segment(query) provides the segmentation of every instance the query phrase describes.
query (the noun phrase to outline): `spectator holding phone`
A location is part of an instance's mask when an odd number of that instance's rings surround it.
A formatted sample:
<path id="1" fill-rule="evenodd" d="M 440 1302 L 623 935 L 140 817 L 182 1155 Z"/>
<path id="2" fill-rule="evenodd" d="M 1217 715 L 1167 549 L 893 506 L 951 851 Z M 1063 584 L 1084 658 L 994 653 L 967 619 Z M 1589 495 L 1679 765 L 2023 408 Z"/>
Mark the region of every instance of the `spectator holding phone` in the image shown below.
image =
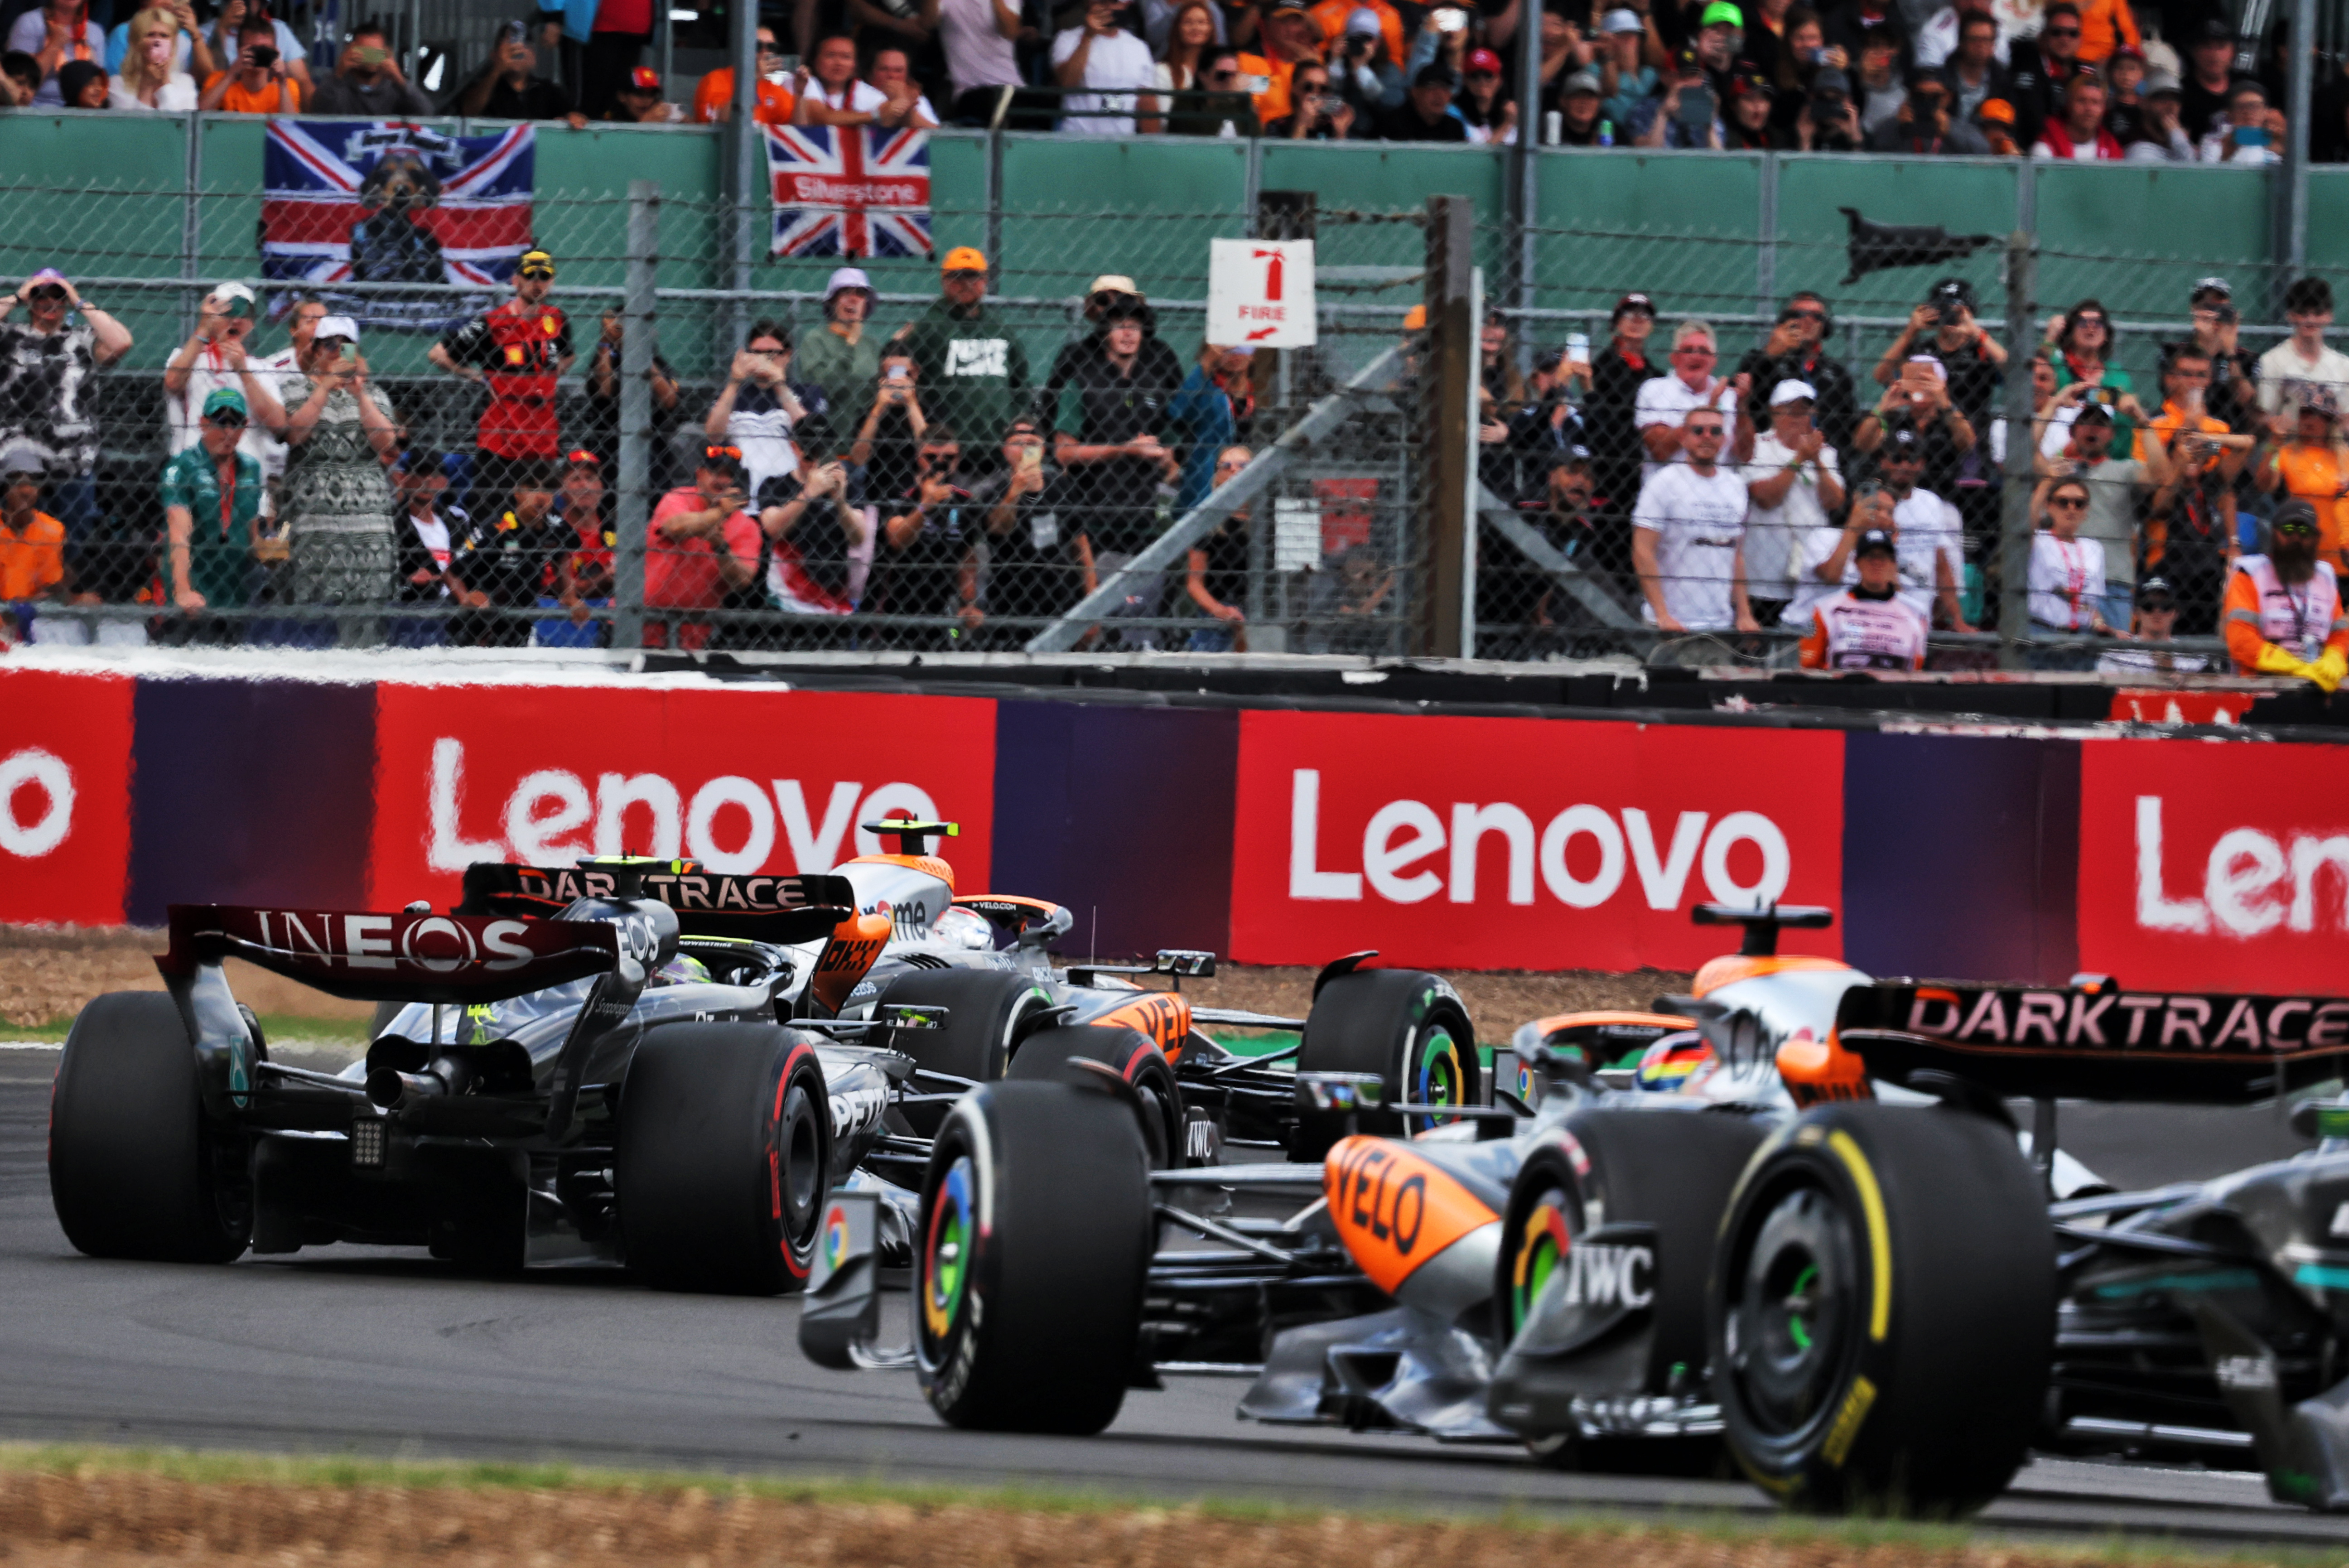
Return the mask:
<path id="1" fill-rule="evenodd" d="M 1264 127 L 1264 135 L 1276 139 L 1327 140 L 1347 140 L 1354 124 L 1354 110 L 1332 89 L 1328 70 L 1314 61 L 1300 65 L 1291 77 L 1290 114 Z"/>
<path id="2" fill-rule="evenodd" d="M 1357 6 L 1346 16 L 1342 34 L 1330 63 L 1330 76 L 1341 99 L 1352 109 L 1357 127 L 1370 128 L 1380 114 L 1401 105 L 1407 87 L 1399 43 L 1402 34 L 1399 15 L 1389 31 L 1384 14 L 1367 6 Z M 1316 11 L 1317 17 L 1330 15 L 1327 5 Z"/>
<path id="3" fill-rule="evenodd" d="M 107 98 L 108 106 L 121 109 L 189 113 L 196 109 L 199 96 L 194 77 L 178 67 L 176 55 L 194 51 L 186 42 L 181 19 L 170 9 L 152 5 L 137 13 L 128 24 L 124 56 Z M 207 78 L 212 73 L 208 49 L 202 57 Z"/>
<path id="4" fill-rule="evenodd" d="M 452 111 L 467 117 L 520 120 L 564 119 L 574 129 L 585 129 L 586 117 L 577 111 L 570 94 L 557 84 L 534 77 L 537 56 L 527 41 L 527 26 L 519 20 L 506 23 L 481 69 L 456 93 Z"/>
<path id="5" fill-rule="evenodd" d="M 380 606 L 390 597 L 395 560 L 392 493 L 385 470 L 397 451 L 396 420 L 389 400 L 372 385 L 366 362 L 358 351 L 359 328 L 347 317 L 326 316 L 317 325 L 302 374 L 283 383 L 288 462 L 283 510 L 289 525 L 291 597 L 300 604 L 344 607 Z M 342 646 L 369 646 L 379 640 L 370 621 L 347 616 L 335 618 L 333 640 Z"/>
<path id="6" fill-rule="evenodd" d="M 648 523 L 644 598 L 648 615 L 645 646 L 695 649 L 706 647 L 711 632 L 707 614 L 722 607 L 729 595 L 749 588 L 757 579 L 762 547 L 761 527 L 746 511 L 745 473 L 739 451 L 713 443 L 705 448 L 697 464 L 694 484 L 671 491 L 658 502 Z"/>
<path id="7" fill-rule="evenodd" d="M 852 612 L 851 582 L 856 557 L 866 551 L 867 509 L 854 504 L 856 477 L 850 465 L 836 460 L 812 463 L 798 472 L 769 480 L 757 499 L 759 527 L 764 552 L 763 600 L 767 607 L 789 618 L 786 646 L 800 646 L 831 640 L 840 618 Z"/>
<path id="8" fill-rule="evenodd" d="M 2112 449 L 2122 457 L 2133 455 L 2136 424 L 2145 417 L 2136 400 L 2130 373 L 2108 363 L 2117 337 L 2109 313 L 2096 298 L 2085 298 L 2064 314 L 2050 318 L 2045 331 L 2059 389 L 2080 381 L 2111 395 L 2104 400 L 2116 412 Z M 2129 402 L 2125 408 L 2119 400 L 2126 397 Z"/>
<path id="9" fill-rule="evenodd" d="M 238 49 L 231 69 L 216 72 L 205 82 L 198 105 L 204 111 L 268 115 L 300 113 L 304 106 L 300 83 L 291 78 L 277 47 L 274 26 L 258 16 L 243 25 L 237 36 Z"/>
<path id="10" fill-rule="evenodd" d="M 756 31 L 756 45 L 759 76 L 754 119 L 759 124 L 779 126 L 791 124 L 797 99 L 789 88 L 769 78 L 782 71 L 782 59 L 773 29 L 762 25 Z M 690 113 L 696 123 L 724 123 L 730 120 L 735 99 L 733 68 L 723 65 L 704 74 L 697 84 Z"/>
<path id="11" fill-rule="evenodd" d="M 284 431 L 286 416 L 275 395 L 276 379 L 249 355 L 249 337 L 255 322 L 255 298 L 250 287 L 231 280 L 216 286 L 200 303 L 197 329 L 166 363 L 163 379 L 170 423 L 169 450 L 175 454 L 196 444 L 203 430 L 200 412 L 213 391 L 226 386 L 239 390 L 248 417 L 243 441 L 246 452 L 264 462 L 272 433 Z"/>
<path id="12" fill-rule="evenodd" d="M 2282 113 L 2269 107 L 2264 88 L 2253 78 L 2238 78 L 2230 88 L 2227 110 L 2212 118 L 2210 130 L 2200 141 L 2199 160 L 2207 163 L 2227 163 L 2240 167 L 2262 167 L 2282 161 L 2279 148 L 2286 137 L 2286 120 Z"/>
<path id="13" fill-rule="evenodd" d="M 370 20 L 361 22 L 352 29 L 334 73 L 319 84 L 310 108 L 316 113 L 386 119 L 428 117 L 436 112 L 430 99 L 404 78 L 382 26 Z"/>
<path id="14" fill-rule="evenodd" d="M 1911 73 L 1909 94 L 1895 119 L 1878 127 L 1870 135 L 1870 151 L 1918 156 L 1933 155 L 1982 156 L 1990 153 L 1987 140 L 1971 124 L 1953 114 L 1948 86 L 1937 74 L 1920 69 Z"/>
<path id="15" fill-rule="evenodd" d="M 1824 66 L 1813 75 L 1811 88 L 1796 112 L 1795 130 L 1798 149 L 1808 151 L 1846 152 L 1862 150 L 1862 134 L 1859 112 L 1851 97 L 1849 79 L 1842 70 Z"/>
<path id="16" fill-rule="evenodd" d="M 864 413 L 846 460 L 861 475 L 866 495 L 894 497 L 909 492 L 916 474 L 918 451 L 932 421 L 919 396 L 920 364 L 901 346 L 893 345 L 884 351 L 870 405 Z"/>
<path id="17" fill-rule="evenodd" d="M 972 485 L 974 504 L 983 508 L 989 558 L 978 609 L 981 622 L 989 618 L 1055 618 L 1078 602 L 1083 593 L 1083 572 L 1074 547 L 1081 525 L 1069 476 L 1051 461 L 1039 424 L 1023 417 L 1011 422 L 1002 444 L 1002 467 Z M 1033 635 L 1033 628 L 1004 627 L 990 631 L 990 646 L 1016 649 Z"/>
<path id="18" fill-rule="evenodd" d="M 202 69 L 194 73 L 199 81 L 208 80 L 216 67 L 235 62 L 240 31 L 248 21 L 262 21 L 269 25 L 280 64 L 299 86 L 305 104 L 314 97 L 316 85 L 300 39 L 285 21 L 275 17 L 260 0 L 224 0 L 206 28 L 207 61 Z"/>
<path id="19" fill-rule="evenodd" d="M 756 495 L 768 479 L 797 472 L 802 459 L 792 435 L 795 425 L 806 417 L 806 411 L 786 379 L 792 358 L 791 338 L 778 324 L 764 320 L 755 323 L 730 366 L 728 378 L 705 418 L 704 431 L 710 442 L 735 447 L 745 472 L 745 491 Z"/>

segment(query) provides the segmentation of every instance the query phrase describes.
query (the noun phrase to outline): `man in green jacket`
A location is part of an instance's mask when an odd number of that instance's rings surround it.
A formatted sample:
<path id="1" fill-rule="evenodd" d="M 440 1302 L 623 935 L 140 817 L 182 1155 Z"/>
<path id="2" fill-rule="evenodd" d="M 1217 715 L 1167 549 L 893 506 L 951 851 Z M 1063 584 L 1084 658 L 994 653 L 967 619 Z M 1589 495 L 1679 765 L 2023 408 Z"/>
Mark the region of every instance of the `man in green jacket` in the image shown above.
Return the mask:
<path id="1" fill-rule="evenodd" d="M 1009 422 L 1027 412 L 1030 379 L 1025 349 L 1006 321 L 988 311 L 984 302 L 988 286 L 987 260 L 978 249 L 965 245 L 949 251 L 943 262 L 943 298 L 896 337 L 918 366 L 926 412 L 933 422 L 942 421 L 957 432 L 963 452 L 984 461 L 999 451 Z"/>
<path id="2" fill-rule="evenodd" d="M 216 388 L 202 404 L 200 441 L 171 459 L 163 471 L 160 492 L 168 526 L 165 585 L 188 629 L 187 640 L 233 642 L 240 627 L 216 613 L 243 607 L 264 487 L 260 462 L 239 448 L 249 417 L 244 397 L 234 388 Z"/>
<path id="3" fill-rule="evenodd" d="M 823 329 L 798 335 L 792 380 L 821 389 L 824 396 L 826 437 L 813 431 L 795 432 L 811 461 L 852 439 L 860 410 L 871 404 L 884 340 L 870 318 L 876 297 L 866 273 L 854 266 L 836 269 L 827 282 Z"/>

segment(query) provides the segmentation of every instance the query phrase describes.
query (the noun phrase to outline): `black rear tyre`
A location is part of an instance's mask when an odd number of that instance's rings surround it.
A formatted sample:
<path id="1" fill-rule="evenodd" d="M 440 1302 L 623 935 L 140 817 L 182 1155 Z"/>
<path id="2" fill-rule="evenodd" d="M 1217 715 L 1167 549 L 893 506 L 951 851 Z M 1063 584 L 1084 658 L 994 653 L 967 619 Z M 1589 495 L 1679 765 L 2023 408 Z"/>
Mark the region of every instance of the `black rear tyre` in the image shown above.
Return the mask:
<path id="1" fill-rule="evenodd" d="M 1146 1034 L 1123 1026 L 1080 1025 L 1042 1029 L 1024 1039 L 1006 1075 L 1007 1079 L 1078 1082 L 1082 1069 L 1070 1064 L 1072 1057 L 1108 1065 L 1134 1089 L 1142 1106 L 1141 1127 L 1150 1168 L 1164 1169 L 1183 1151 L 1185 1112 L 1174 1071 L 1164 1052 Z"/>
<path id="2" fill-rule="evenodd" d="M 202 1109 L 197 1058 L 177 1006 L 166 993 L 128 992 L 101 995 L 80 1011 L 68 1035 L 53 1086 L 48 1161 L 54 1209 L 70 1243 L 90 1256 L 163 1262 L 226 1262 L 243 1253 L 251 1232 L 251 1200 L 245 1142 L 232 1127 L 210 1125 Z"/>
<path id="3" fill-rule="evenodd" d="M 764 1024 L 687 1023 L 649 1030 L 634 1054 L 621 1094 L 614 1166 L 622 1241 L 629 1271 L 657 1288 L 771 1296 L 803 1289 L 815 1245 L 830 1164 L 831 1120 L 824 1079 L 812 1047 L 788 1031 Z"/>
<path id="4" fill-rule="evenodd" d="M 1771 1139 L 1741 1179 L 1715 1257 L 1710 1332 L 1715 1386 L 1732 1452 L 1746 1473 L 1793 1508 L 1939 1517 L 1974 1510 L 1999 1493 L 2022 1460 L 2048 1386 L 2057 1298 L 2054 1238 L 2039 1182 L 2007 1127 L 1966 1111 L 1861 1102 L 1816 1106 Z"/>
<path id="5" fill-rule="evenodd" d="M 1446 981 L 1424 971 L 1357 971 L 1336 978 L 1323 987 L 1309 1012 L 1298 1059 L 1298 1071 L 1379 1074 L 1385 1103 L 1481 1104 L 1485 1092 L 1475 1033 L 1464 1004 Z M 1291 1158 L 1318 1161 L 1348 1130 L 1345 1114 L 1302 1112 L 1290 1141 Z M 1393 1136 L 1423 1130 L 1439 1119 L 1382 1111 L 1357 1114 L 1354 1127 L 1363 1134 Z"/>
<path id="6" fill-rule="evenodd" d="M 1109 1092 L 1071 1084 L 1029 1081 L 989 1085 L 958 1101 L 940 1131 L 925 1181 L 914 1308 L 916 1353 L 926 1396 L 949 1425 L 974 1429 L 1088 1435 L 1114 1419 L 1133 1369 L 1153 1229 L 1143 1141 L 1130 1109 Z"/>

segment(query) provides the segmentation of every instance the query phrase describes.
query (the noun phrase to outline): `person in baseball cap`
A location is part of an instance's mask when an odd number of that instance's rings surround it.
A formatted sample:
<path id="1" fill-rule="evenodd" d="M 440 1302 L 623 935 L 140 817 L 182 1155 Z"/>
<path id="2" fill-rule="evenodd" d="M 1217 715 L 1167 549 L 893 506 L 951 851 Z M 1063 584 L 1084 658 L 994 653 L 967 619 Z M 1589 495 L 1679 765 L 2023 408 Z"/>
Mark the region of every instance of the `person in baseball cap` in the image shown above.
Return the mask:
<path id="1" fill-rule="evenodd" d="M 236 388 L 260 424 L 269 429 L 283 427 L 284 413 L 274 394 L 274 377 L 255 374 L 256 361 L 248 357 L 249 337 L 256 324 L 256 296 L 243 282 L 229 280 L 215 285 L 201 301 L 195 331 L 167 361 L 163 377 L 171 421 L 171 451 L 176 453 L 198 443 L 202 410 L 208 396 L 217 389 Z M 246 448 L 257 457 L 264 451 L 265 431 L 254 432 Z"/>
<path id="2" fill-rule="evenodd" d="M 986 304 L 989 280 L 988 256 L 976 246 L 957 245 L 942 259 L 942 296 L 926 312 L 894 335 L 889 352 L 903 351 L 915 360 L 922 411 L 930 424 L 943 424 L 955 432 L 971 470 L 984 471 L 999 462 L 1009 421 L 1028 410 L 1035 394 L 1023 340 L 1011 326 Z"/>
<path id="3" fill-rule="evenodd" d="M 651 67 L 640 66 L 631 68 L 616 89 L 615 107 L 605 112 L 604 119 L 626 123 L 656 124 L 683 122 L 687 117 L 684 109 L 663 101 L 663 86 L 659 72 Z"/>

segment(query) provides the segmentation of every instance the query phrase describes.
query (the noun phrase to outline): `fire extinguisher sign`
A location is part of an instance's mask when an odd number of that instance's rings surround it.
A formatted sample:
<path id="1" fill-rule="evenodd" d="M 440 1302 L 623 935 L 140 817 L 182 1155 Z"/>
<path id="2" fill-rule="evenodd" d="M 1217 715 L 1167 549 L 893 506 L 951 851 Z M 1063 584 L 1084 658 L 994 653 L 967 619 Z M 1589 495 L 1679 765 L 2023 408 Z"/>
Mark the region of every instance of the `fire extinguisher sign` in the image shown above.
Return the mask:
<path id="1" fill-rule="evenodd" d="M 1309 240 L 1267 241 L 1212 240 L 1206 334 L 1208 341 L 1228 347 L 1249 345 L 1275 348 L 1309 347 L 1317 342 L 1314 285 L 1314 243 Z"/>

